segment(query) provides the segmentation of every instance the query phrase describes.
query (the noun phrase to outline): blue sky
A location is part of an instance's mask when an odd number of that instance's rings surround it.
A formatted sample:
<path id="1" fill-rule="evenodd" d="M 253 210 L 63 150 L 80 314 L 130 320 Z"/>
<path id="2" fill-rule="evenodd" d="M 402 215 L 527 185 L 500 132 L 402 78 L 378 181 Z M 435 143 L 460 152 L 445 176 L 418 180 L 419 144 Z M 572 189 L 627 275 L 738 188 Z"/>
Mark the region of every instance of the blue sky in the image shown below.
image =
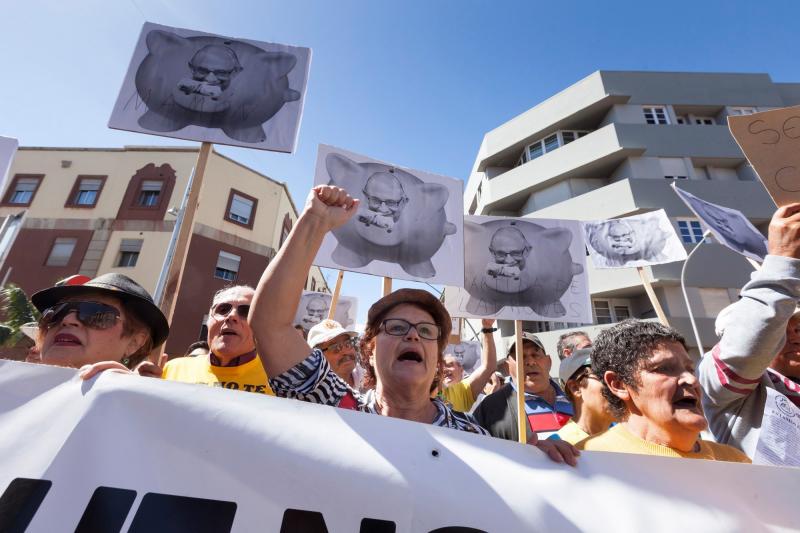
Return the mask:
<path id="1" fill-rule="evenodd" d="M 106 124 L 143 21 L 153 22 L 238 37 L 312 47 L 314 56 L 297 152 L 291 155 L 217 146 L 217 150 L 287 184 L 299 207 L 312 183 L 317 144 L 330 144 L 403 166 L 467 179 L 483 134 L 596 70 L 626 70 L 766 72 L 776 81 L 799 81 L 794 22 L 800 18 L 800 1 L 674 1 L 667 3 L 632 1 L 607 2 L 477 1 L 292 0 L 283 1 L 249 0 L 218 2 L 175 0 L 27 0 L 5 2 L 0 20 L 0 51 L 4 73 L 0 88 L 0 134 L 19 138 L 21 145 L 58 146 L 187 145 L 191 142 L 106 129 Z M 380 296 L 380 278 L 347 273 L 343 293 L 360 297 L 359 322 L 363 322 L 369 304 Z"/>

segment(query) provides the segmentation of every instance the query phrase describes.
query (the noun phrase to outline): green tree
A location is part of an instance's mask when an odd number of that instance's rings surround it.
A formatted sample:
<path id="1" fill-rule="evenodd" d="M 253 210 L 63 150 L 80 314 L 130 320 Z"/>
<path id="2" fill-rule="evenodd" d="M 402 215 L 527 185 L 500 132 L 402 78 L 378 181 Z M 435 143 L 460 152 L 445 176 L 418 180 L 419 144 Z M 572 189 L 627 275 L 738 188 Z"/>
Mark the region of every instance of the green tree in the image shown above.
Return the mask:
<path id="1" fill-rule="evenodd" d="M 2 301 L 2 313 L 5 320 L 0 326 L 0 343 L 4 346 L 15 346 L 21 339 L 24 335 L 21 330 L 20 327 L 26 323 L 36 321 L 40 318 L 40 314 L 30 301 L 25 292 L 19 286 L 12 284 L 7 284 L 0 292 L 0 301 Z"/>

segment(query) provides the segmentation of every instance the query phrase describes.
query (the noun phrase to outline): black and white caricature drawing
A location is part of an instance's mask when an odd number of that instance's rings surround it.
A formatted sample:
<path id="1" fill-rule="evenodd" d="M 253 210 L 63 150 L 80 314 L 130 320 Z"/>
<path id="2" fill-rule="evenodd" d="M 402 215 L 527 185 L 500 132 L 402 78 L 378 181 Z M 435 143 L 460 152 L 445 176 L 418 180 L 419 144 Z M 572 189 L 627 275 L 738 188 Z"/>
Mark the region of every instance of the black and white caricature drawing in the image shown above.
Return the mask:
<path id="1" fill-rule="evenodd" d="M 481 344 L 477 341 L 463 341 L 457 344 L 448 344 L 443 353 L 445 358 L 452 355 L 462 366 L 465 378 L 472 373 L 480 363 L 481 351 Z"/>
<path id="2" fill-rule="evenodd" d="M 376 161 L 327 146 L 320 146 L 315 183 L 335 185 L 343 188 L 361 201 L 356 214 L 344 225 L 327 236 L 315 260 L 316 265 L 396 278 L 436 283 L 463 284 L 462 183 L 458 180 L 401 168 Z"/>
<path id="3" fill-rule="evenodd" d="M 767 253 L 767 240 L 740 211 L 706 201 L 678 187 L 673 182 L 672 187 L 678 195 L 690 209 L 712 233 L 717 241 L 733 251 L 762 263 Z"/>
<path id="4" fill-rule="evenodd" d="M 14 138 L 0 136 L 0 193 L 5 194 L 5 189 L 9 182 L 8 175 L 11 165 L 13 159 L 18 147 L 18 141 Z"/>
<path id="5" fill-rule="evenodd" d="M 326 319 L 327 319 L 331 304 L 332 298 L 331 294 L 318 292 L 304 291 L 297 309 L 294 322 L 295 325 L 300 325 L 306 333 L 315 325 Z M 346 328 L 354 326 L 357 309 L 357 301 L 355 297 L 343 296 L 340 295 L 334 316 L 334 319 L 339 322 Z"/>
<path id="6" fill-rule="evenodd" d="M 593 265 L 597 268 L 616 268 L 637 267 L 667 263 L 686 259 L 686 252 L 664 210 L 659 210 L 654 212 L 618 219 L 583 222 L 582 224 Z"/>
<path id="7" fill-rule="evenodd" d="M 517 320 L 552 320 L 587 323 L 591 322 L 588 286 L 586 279 L 584 245 L 579 223 L 574 221 L 467 216 L 464 223 L 465 239 L 465 289 L 448 287 L 445 292 L 445 304 L 453 316 L 477 318 L 488 317 Z"/>
<path id="8" fill-rule="evenodd" d="M 146 23 L 143 29 L 108 127 L 180 138 L 287 152 L 293 151 L 299 125 L 310 59 L 310 49 L 235 39 Z"/>

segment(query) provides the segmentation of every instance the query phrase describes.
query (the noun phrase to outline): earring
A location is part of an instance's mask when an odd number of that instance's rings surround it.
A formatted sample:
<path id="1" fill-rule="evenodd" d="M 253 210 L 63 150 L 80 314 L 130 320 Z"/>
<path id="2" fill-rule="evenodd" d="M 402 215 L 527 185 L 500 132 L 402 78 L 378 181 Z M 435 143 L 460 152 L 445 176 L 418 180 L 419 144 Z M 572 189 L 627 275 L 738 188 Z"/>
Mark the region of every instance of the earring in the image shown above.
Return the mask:
<path id="1" fill-rule="evenodd" d="M 128 367 L 130 363 L 130 358 L 126 356 L 127 357 L 122 358 L 121 362 L 124 366 Z"/>

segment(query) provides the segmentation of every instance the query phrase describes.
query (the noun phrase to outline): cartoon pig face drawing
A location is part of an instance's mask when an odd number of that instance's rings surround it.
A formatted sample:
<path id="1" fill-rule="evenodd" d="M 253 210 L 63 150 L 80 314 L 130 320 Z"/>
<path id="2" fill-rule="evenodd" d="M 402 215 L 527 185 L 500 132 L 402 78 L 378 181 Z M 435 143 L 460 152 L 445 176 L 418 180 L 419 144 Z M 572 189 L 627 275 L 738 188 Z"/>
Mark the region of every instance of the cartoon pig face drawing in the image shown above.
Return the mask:
<path id="1" fill-rule="evenodd" d="M 465 241 L 468 247 L 465 259 L 466 279 L 465 289 L 471 295 L 466 308 L 470 313 L 485 316 L 497 315 L 505 306 L 527 307 L 537 314 L 547 317 L 560 317 L 566 315 L 566 308 L 560 301 L 575 276 L 583 272 L 583 266 L 573 261 L 569 251 L 573 233 L 564 228 L 545 228 L 532 222 L 516 220 L 493 220 L 482 223 L 465 221 Z"/>
<path id="2" fill-rule="evenodd" d="M 146 36 L 148 54 L 138 67 L 135 79 L 137 93 L 147 107 L 147 112 L 139 118 L 139 126 L 157 132 L 173 132 L 190 125 L 221 129 L 230 138 L 247 143 L 261 143 L 267 139 L 262 125 L 280 111 L 284 103 L 300 99 L 300 93 L 290 88 L 287 76 L 298 60 L 294 55 L 284 52 L 269 52 L 246 42 L 211 36 L 182 37 L 174 33 L 161 30 L 152 30 Z"/>
<path id="3" fill-rule="evenodd" d="M 358 163 L 341 154 L 332 153 L 326 156 L 325 163 L 331 185 L 341 187 L 360 200 L 358 212 L 343 226 L 332 231 L 338 243 L 332 255 L 333 260 L 344 268 L 356 268 L 365 266 L 374 260 L 380 260 L 396 263 L 406 272 L 414 277 L 429 278 L 437 274 L 430 258 L 441 248 L 445 238 L 456 233 L 456 227 L 447 220 L 444 208 L 449 196 L 448 189 L 443 185 L 435 183 L 426 183 L 407 171 L 384 164 L 370 162 Z"/>

